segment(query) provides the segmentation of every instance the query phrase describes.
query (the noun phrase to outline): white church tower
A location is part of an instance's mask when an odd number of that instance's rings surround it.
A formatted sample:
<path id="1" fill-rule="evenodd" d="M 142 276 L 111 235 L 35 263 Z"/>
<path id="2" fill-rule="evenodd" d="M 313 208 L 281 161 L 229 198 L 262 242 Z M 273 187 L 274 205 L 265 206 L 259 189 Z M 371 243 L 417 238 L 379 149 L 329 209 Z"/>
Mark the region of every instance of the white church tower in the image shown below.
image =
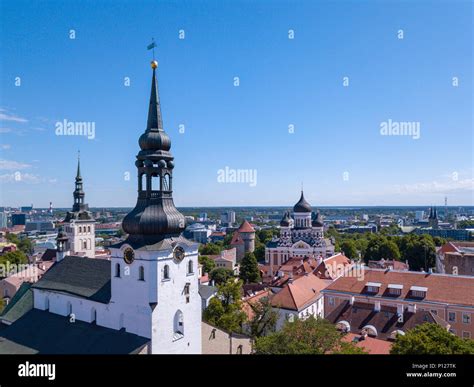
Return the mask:
<path id="1" fill-rule="evenodd" d="M 74 201 L 72 211 L 68 212 L 64 221 L 64 229 L 68 240 L 66 248 L 72 255 L 77 255 L 86 256 L 90 258 L 95 258 L 95 221 L 89 209 L 88 204 L 84 203 L 85 193 L 83 189 L 83 182 L 80 170 L 80 160 L 78 156 L 77 171 L 75 181 L 75 189 L 73 193 Z"/>
<path id="2" fill-rule="evenodd" d="M 136 207 L 123 219 L 122 228 L 129 235 L 125 241 L 111 247 L 111 304 L 115 310 L 120 311 L 117 328 L 125 330 L 151 339 L 150 352 L 154 354 L 201 354 L 201 299 L 199 294 L 198 269 L 198 244 L 188 240 L 181 235 L 185 228 L 185 218 L 176 208 L 172 198 L 174 158 L 170 152 L 171 142 L 163 127 L 156 75 L 157 61 L 152 61 L 153 73 L 147 127 L 139 139 L 140 150 L 135 161 L 138 174 L 138 197 Z"/>

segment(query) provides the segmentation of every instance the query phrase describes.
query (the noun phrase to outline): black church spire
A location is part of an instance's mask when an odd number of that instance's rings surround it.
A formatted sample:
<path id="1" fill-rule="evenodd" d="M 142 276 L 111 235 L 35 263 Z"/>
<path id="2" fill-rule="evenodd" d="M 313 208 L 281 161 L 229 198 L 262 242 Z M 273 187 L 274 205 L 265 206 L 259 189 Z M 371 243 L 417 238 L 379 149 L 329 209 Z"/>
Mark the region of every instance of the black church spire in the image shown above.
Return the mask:
<path id="1" fill-rule="evenodd" d="M 152 68 L 153 70 L 150 101 L 146 131 L 140 136 L 139 141 L 140 150 L 137 156 L 135 164 L 137 168 L 138 180 L 138 197 L 136 206 L 124 219 L 122 225 L 124 231 L 136 242 L 151 243 L 166 236 L 177 236 L 185 229 L 185 218 L 175 207 L 172 195 L 172 177 L 174 166 L 174 158 L 170 152 L 171 141 L 163 128 L 156 75 L 157 62 L 152 60 Z"/>
<path id="2" fill-rule="evenodd" d="M 73 209 L 72 207 L 73 212 L 85 211 L 88 210 L 88 205 L 84 203 L 85 193 L 83 189 L 83 182 L 80 171 L 80 156 L 78 155 L 77 171 L 75 181 L 75 189 L 73 193 L 74 200 Z"/>

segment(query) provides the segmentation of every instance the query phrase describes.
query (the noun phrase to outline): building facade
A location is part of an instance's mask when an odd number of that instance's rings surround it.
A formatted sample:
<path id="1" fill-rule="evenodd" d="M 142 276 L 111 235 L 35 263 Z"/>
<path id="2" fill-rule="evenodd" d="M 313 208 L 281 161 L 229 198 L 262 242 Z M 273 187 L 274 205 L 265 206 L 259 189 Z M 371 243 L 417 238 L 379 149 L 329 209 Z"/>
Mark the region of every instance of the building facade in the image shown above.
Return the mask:
<path id="1" fill-rule="evenodd" d="M 326 258 L 334 255 L 334 246 L 330 240 L 324 237 L 324 226 L 322 218 L 318 211 L 314 216 L 311 206 L 305 199 L 302 190 L 300 200 L 293 206 L 293 217 L 291 217 L 289 211 L 285 213 L 283 218 L 280 223 L 280 237 L 268 243 L 265 250 L 265 261 L 270 267 L 270 275 L 275 275 L 278 268 L 287 261 L 293 258 Z"/>
<path id="2" fill-rule="evenodd" d="M 339 278 L 321 292 L 324 294 L 324 314 L 327 319 L 338 309 L 344 309 L 355 305 L 361 310 L 370 309 L 363 323 L 368 326 L 377 324 L 371 324 L 370 320 L 378 321 L 386 316 L 389 321 L 392 315 L 397 315 L 405 323 L 419 312 L 425 312 L 419 322 L 436 322 L 460 337 L 465 338 L 474 338 L 474 325 L 472 321 L 474 310 L 474 277 L 406 271 L 360 268 L 355 268 Z M 384 332 L 380 330 L 372 336 L 390 336 L 391 332 Z M 403 328 L 397 328 L 401 334 L 405 333 Z M 365 327 L 357 326 L 360 331 Z M 351 326 L 351 321 L 346 321 Z"/>
<path id="3" fill-rule="evenodd" d="M 85 197 L 85 193 L 83 189 L 83 181 L 80 169 L 80 161 L 78 158 L 77 171 L 75 181 L 75 189 L 73 193 L 74 203 L 72 207 L 72 211 L 68 212 L 63 222 L 63 228 L 68 237 L 68 244 L 67 249 L 72 254 L 86 256 L 90 258 L 95 258 L 95 221 L 89 209 L 89 205 L 84 202 Z"/>

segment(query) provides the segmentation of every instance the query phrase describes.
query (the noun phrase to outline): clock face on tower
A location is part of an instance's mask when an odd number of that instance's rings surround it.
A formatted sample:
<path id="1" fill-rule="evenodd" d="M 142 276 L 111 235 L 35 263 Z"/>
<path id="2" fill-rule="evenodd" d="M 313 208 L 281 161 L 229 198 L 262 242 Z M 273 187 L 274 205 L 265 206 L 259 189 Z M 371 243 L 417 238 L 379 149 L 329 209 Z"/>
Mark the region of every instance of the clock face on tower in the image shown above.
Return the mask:
<path id="1" fill-rule="evenodd" d="M 182 247 L 178 246 L 179 247 L 176 247 L 173 253 L 174 257 L 175 260 L 179 262 L 180 262 L 184 259 L 185 253 L 184 249 Z"/>
<path id="2" fill-rule="evenodd" d="M 135 256 L 134 252 L 132 248 L 126 248 L 124 251 L 124 260 L 126 264 L 130 265 L 134 261 L 135 257 Z"/>

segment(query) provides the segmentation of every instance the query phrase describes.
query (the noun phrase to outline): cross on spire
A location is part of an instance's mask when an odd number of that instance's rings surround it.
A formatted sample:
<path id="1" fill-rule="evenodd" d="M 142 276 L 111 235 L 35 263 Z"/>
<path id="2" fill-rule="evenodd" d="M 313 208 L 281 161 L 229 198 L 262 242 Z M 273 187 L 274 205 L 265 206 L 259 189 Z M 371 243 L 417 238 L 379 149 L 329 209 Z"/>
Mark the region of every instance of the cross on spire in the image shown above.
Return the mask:
<path id="1" fill-rule="evenodd" d="M 157 47 L 155 41 L 153 37 L 152 36 L 152 41 L 147 47 L 148 50 L 152 49 L 153 55 L 153 62 L 155 59 L 155 47 Z"/>

